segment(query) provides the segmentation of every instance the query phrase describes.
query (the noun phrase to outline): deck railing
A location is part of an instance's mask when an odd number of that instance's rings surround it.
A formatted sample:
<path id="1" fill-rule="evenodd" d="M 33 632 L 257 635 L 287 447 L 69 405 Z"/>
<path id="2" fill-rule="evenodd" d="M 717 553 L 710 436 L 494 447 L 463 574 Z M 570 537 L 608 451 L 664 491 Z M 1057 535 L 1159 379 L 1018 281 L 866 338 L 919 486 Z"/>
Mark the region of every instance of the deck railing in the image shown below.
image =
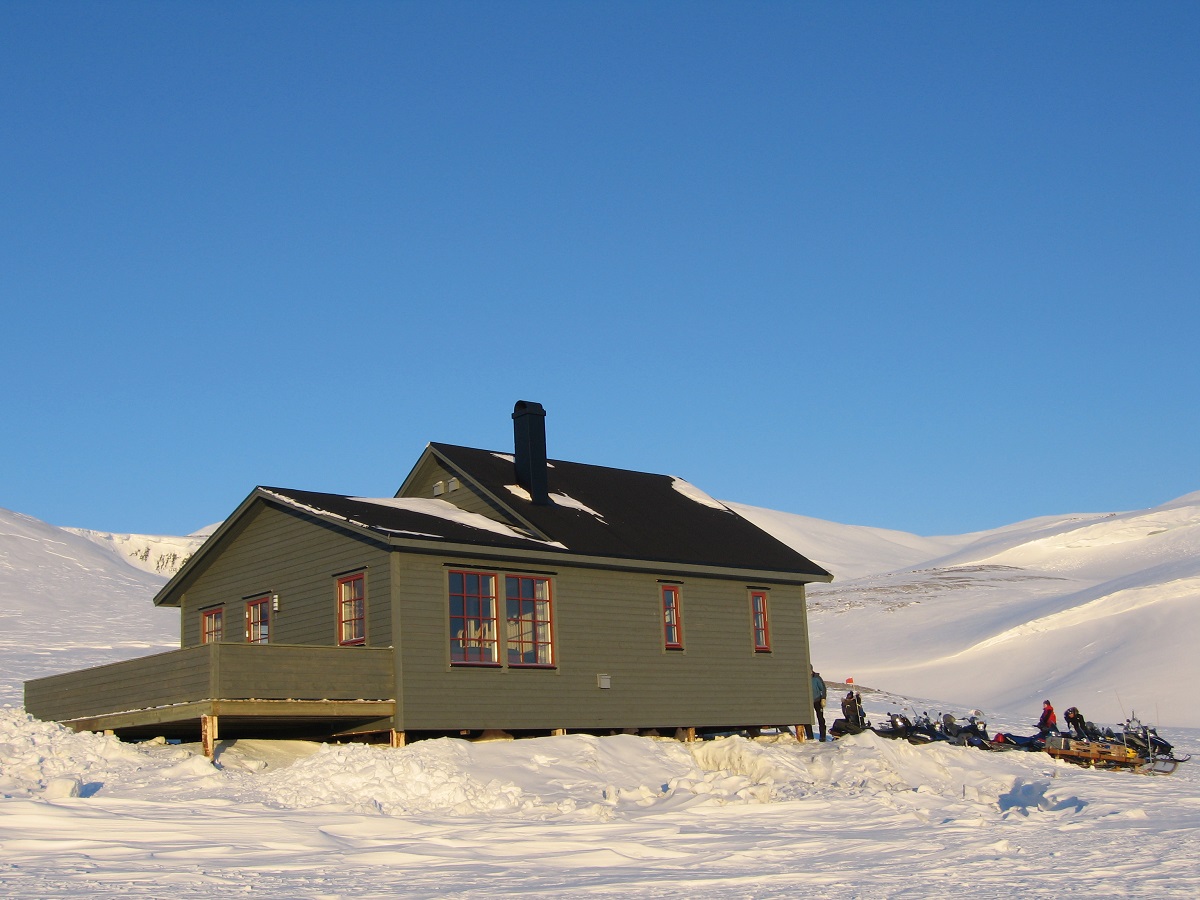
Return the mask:
<path id="1" fill-rule="evenodd" d="M 322 647 L 270 644 L 212 643 L 33 680 L 25 683 L 25 710 L 45 721 L 58 721 L 214 699 L 235 700 L 387 700 L 396 697 L 392 650 L 355 647 Z"/>

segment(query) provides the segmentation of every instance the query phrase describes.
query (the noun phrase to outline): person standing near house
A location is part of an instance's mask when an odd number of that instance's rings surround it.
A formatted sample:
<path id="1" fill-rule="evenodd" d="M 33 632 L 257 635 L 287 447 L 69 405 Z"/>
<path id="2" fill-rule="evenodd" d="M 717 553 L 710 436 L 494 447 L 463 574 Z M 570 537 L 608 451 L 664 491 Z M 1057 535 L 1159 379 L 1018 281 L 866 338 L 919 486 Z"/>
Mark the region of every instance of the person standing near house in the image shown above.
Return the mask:
<path id="1" fill-rule="evenodd" d="M 1053 732 L 1057 733 L 1056 713 L 1050 701 L 1047 698 L 1043 703 L 1043 707 L 1041 715 L 1037 724 L 1039 737 L 1045 738 L 1049 734 Z"/>
<path id="2" fill-rule="evenodd" d="M 827 688 L 820 674 L 810 665 L 814 714 L 819 728 L 820 742 L 826 742 L 827 730 L 824 714 L 824 709 L 827 696 Z M 811 725 L 808 730 L 810 739 L 812 736 Z"/>

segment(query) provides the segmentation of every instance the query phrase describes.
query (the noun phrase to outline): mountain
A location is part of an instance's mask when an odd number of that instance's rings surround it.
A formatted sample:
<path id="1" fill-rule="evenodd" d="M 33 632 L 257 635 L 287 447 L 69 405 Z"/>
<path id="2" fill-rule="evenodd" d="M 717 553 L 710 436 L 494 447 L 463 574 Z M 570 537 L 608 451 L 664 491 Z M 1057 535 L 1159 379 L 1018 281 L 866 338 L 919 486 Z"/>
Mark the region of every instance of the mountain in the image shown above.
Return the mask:
<path id="1" fill-rule="evenodd" d="M 1094 722 L 1117 722 L 1135 710 L 1144 720 L 1190 727 L 1200 726 L 1200 658 L 1194 650 L 1200 640 L 1200 491 L 1147 510 L 1037 518 L 991 531 L 946 538 L 923 538 L 875 529 L 863 529 L 734 505 L 738 511 L 835 573 L 835 583 L 810 588 L 810 633 L 815 664 L 837 682 L 847 679 L 899 693 L 1035 719 L 1045 696 L 1060 710 L 1076 705 Z"/>
<path id="2" fill-rule="evenodd" d="M 1094 722 L 1117 723 L 1134 710 L 1146 720 L 1179 727 L 1200 727 L 1200 700 L 1193 689 L 1200 675 L 1195 647 L 1200 640 L 1200 495 L 1199 491 L 1149 510 L 1043 517 L 984 532 L 937 537 L 842 524 L 735 503 L 726 505 L 836 574 L 834 584 L 810 587 L 810 632 L 814 661 L 829 681 L 855 683 L 960 709 L 976 707 L 1017 720 L 1035 718 L 1045 696 L 1061 710 L 1076 705 Z M 23 680 L 177 647 L 178 612 L 153 608 L 149 599 L 212 528 L 184 537 L 126 535 L 58 528 L 21 514 L 0 510 L 0 701 L 19 705 Z"/>
<path id="3" fill-rule="evenodd" d="M 169 575 L 153 571 L 165 557 L 185 558 L 204 540 L 200 534 L 185 537 L 116 535 L 59 528 L 22 514 L 0 509 L 0 703 L 22 703 L 23 680 L 171 649 L 178 646 L 178 611 L 154 608 L 150 600 Z"/>

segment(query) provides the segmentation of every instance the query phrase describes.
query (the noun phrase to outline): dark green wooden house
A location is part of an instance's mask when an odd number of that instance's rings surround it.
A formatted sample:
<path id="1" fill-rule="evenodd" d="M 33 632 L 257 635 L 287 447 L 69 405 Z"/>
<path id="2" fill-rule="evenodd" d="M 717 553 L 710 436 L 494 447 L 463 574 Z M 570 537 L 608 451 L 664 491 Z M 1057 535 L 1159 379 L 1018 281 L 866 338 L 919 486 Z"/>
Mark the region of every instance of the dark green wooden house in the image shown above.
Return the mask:
<path id="1" fill-rule="evenodd" d="M 398 744 L 411 737 L 496 731 L 534 734 L 644 730 L 687 734 L 770 725 L 805 725 L 811 718 L 805 584 L 832 580 L 828 572 L 684 481 L 666 476 L 546 459 L 545 413 L 539 404 L 520 402 L 514 413 L 515 452 L 504 453 L 430 443 L 395 496 L 375 499 L 268 487 L 256 488 L 156 596 L 153 603 L 181 610 L 181 650 L 31 681 L 25 685 L 26 710 L 37 717 L 129 737 L 203 737 L 208 748 L 220 736 L 344 738 L 379 734 Z"/>

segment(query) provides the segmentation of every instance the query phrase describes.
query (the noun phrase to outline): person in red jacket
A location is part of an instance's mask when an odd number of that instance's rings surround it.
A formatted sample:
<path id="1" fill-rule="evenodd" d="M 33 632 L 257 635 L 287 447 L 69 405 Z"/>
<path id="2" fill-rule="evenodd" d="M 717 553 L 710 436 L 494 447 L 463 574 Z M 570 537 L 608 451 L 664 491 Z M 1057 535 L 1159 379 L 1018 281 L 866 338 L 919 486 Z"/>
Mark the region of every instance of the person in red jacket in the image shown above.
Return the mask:
<path id="1" fill-rule="evenodd" d="M 1051 733 L 1057 733 L 1057 729 L 1056 713 L 1051 703 L 1048 699 L 1043 701 L 1043 709 L 1037 725 L 1040 737 L 1044 738 Z"/>

